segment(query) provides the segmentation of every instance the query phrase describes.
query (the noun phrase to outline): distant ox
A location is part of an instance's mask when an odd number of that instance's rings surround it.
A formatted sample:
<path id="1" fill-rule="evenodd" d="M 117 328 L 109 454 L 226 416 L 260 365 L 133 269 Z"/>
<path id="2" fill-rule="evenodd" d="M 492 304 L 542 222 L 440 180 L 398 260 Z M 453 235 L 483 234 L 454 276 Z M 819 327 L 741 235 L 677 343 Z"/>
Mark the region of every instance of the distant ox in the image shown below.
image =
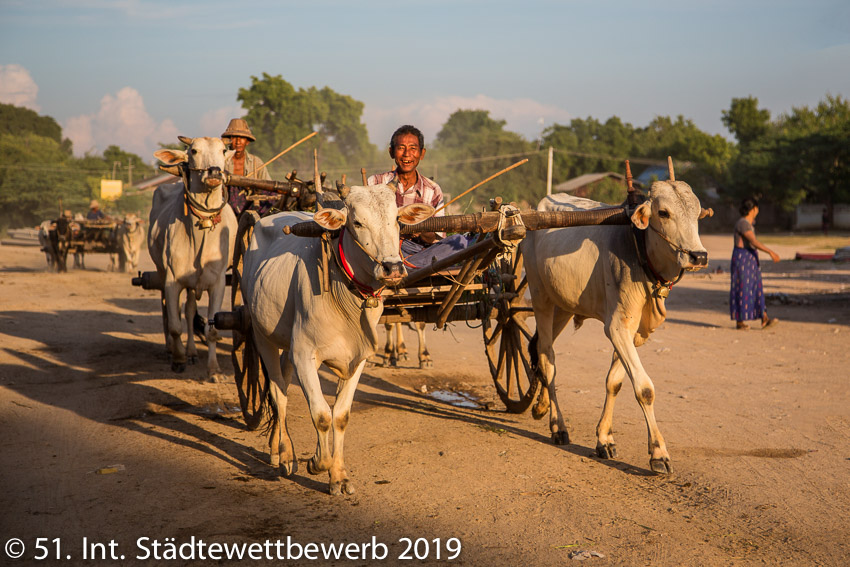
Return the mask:
<path id="1" fill-rule="evenodd" d="M 118 271 L 132 273 L 137 270 L 139 263 L 139 255 L 144 236 L 143 220 L 139 218 L 136 214 L 130 213 L 125 215 L 122 222 L 117 225 L 116 229 L 115 240 L 117 251 Z"/>
<path id="2" fill-rule="evenodd" d="M 600 320 L 615 350 L 606 381 L 606 397 L 601 418 L 598 424 L 596 452 L 600 458 L 617 458 L 612 427 L 614 400 L 627 373 L 646 419 L 651 470 L 665 474 L 671 471 L 669 454 L 656 422 L 653 406 L 655 395 L 653 383 L 642 365 L 636 350 L 666 318 L 665 298 L 685 270 L 695 270 L 707 266 L 708 256 L 698 235 L 698 220 L 707 214 L 688 185 L 680 181 L 663 181 L 652 184 L 648 199 L 637 207 L 628 226 L 589 226 L 531 232 L 521 245 L 537 329 L 529 348 L 544 386 L 533 409 L 533 416 L 539 420 L 549 411 L 549 426 L 555 444 L 569 443 L 569 436 L 556 396 L 553 342 L 572 318 L 577 328 L 588 317 Z M 579 210 L 601 207 L 601 203 L 569 196 L 558 199 L 545 198 L 538 210 Z"/>
<path id="3" fill-rule="evenodd" d="M 343 209 L 320 209 L 312 218 L 327 230 L 343 229 L 328 247 L 336 259 L 329 260 L 330 292 L 324 292 L 321 273 L 322 243 L 320 239 L 284 235 L 281 227 L 311 218 L 305 213 L 282 213 L 264 218 L 256 223 L 250 245 L 244 256 L 244 269 L 241 282 L 244 303 L 250 312 L 254 339 L 270 380 L 270 396 L 273 418 L 269 441 L 272 466 L 279 466 L 283 475 L 292 475 L 297 468 L 297 459 L 286 425 L 287 391 L 293 376 L 297 377 L 308 403 L 311 417 L 318 436 L 317 451 L 308 464 L 308 470 L 312 475 L 328 470 L 330 494 L 354 493 L 344 464 L 343 441 L 354 393 L 367 358 L 375 353 L 378 346 L 376 325 L 383 311 L 383 303 L 377 299 L 383 287 L 397 285 L 406 274 L 399 251 L 399 223 L 414 224 L 432 215 L 434 210 L 430 205 L 415 204 L 397 208 L 393 190 L 385 185 L 344 188 L 341 192 Z M 339 377 L 336 399 L 332 410 L 323 395 L 317 370 L 323 363 Z"/>
<path id="4" fill-rule="evenodd" d="M 182 372 L 187 365 L 198 361 L 192 325 L 198 300 L 205 290 L 209 297 L 208 312 L 210 316 L 220 310 L 225 290 L 225 273 L 235 241 L 236 218 L 226 199 L 226 189 L 217 174 L 223 171 L 226 158 L 231 153 L 220 138 L 191 138 L 180 136 L 179 140 L 188 146 L 187 151 L 164 149 L 154 152 L 156 157 L 183 177 L 183 182 L 161 186 L 154 192 L 148 236 L 148 249 L 164 287 L 164 310 L 166 322 L 166 340 L 172 359 L 172 370 Z M 207 373 L 211 382 L 224 379 L 216 358 L 217 329 L 205 325 L 208 352 Z M 180 294 L 186 289 L 185 310 L 188 340 L 185 348 L 181 338 Z"/>
<path id="5" fill-rule="evenodd" d="M 49 272 L 50 271 L 55 271 L 58 267 L 56 261 L 55 250 L 50 238 L 50 230 L 52 229 L 55 221 L 45 220 L 39 225 L 37 234 L 40 248 L 45 254 Z"/>

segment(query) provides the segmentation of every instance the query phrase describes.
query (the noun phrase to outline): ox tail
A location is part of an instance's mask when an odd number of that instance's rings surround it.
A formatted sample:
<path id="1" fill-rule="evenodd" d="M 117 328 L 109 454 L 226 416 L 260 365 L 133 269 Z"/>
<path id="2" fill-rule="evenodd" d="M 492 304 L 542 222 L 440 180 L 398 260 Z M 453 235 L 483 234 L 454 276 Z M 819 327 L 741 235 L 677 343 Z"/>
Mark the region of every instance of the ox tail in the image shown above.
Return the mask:
<path id="1" fill-rule="evenodd" d="M 539 356 L 537 346 L 539 336 L 536 330 L 529 342 L 528 347 L 528 352 L 530 361 L 531 369 L 535 375 L 539 375 L 538 362 L 539 364 Z"/>
<path id="2" fill-rule="evenodd" d="M 261 435 L 268 437 L 271 433 L 274 426 L 277 423 L 279 411 L 272 395 L 270 395 L 270 379 L 264 363 L 261 356 L 260 358 L 261 370 L 266 379 L 266 386 L 261 395 L 262 399 L 261 405 L 262 419 L 259 428 Z"/>

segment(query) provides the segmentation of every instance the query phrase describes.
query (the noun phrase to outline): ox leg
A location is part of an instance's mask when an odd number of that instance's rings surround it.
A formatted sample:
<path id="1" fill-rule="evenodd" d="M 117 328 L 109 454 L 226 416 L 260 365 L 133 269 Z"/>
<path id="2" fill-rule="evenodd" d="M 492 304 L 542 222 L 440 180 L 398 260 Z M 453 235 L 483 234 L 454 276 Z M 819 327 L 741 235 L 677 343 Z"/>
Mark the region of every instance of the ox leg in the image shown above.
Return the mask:
<path id="1" fill-rule="evenodd" d="M 604 326 L 606 333 L 614 346 L 615 350 L 631 380 L 637 400 L 644 414 L 648 432 L 648 451 L 650 455 L 650 468 L 657 473 L 671 473 L 670 461 L 665 442 L 658 428 L 654 413 L 654 407 L 655 391 L 653 383 L 643 367 L 634 344 L 634 338 L 636 331 L 626 327 L 624 323 L 615 321 Z"/>
<path id="2" fill-rule="evenodd" d="M 224 382 L 226 377 L 219 367 L 217 356 L 217 350 L 216 346 L 220 338 L 218 331 L 215 327 L 209 324 L 209 319 L 221 310 L 223 299 L 225 292 L 225 280 L 223 276 L 213 289 L 208 290 L 208 300 L 207 319 L 205 322 L 205 333 L 208 352 L 207 366 L 208 372 L 208 379 L 212 382 Z"/>
<path id="3" fill-rule="evenodd" d="M 330 470 L 330 480 L 329 491 L 331 495 L 348 494 L 354 494 L 354 488 L 347 474 L 344 461 L 344 440 L 345 430 L 349 421 L 351 405 L 361 374 L 366 362 L 362 360 L 349 379 L 340 379 L 338 390 L 333 409 L 333 430 L 334 434 L 333 445 L 333 460 Z"/>
<path id="4" fill-rule="evenodd" d="M 186 289 L 187 297 L 185 305 L 185 314 L 187 325 L 187 344 L 186 348 L 187 354 L 187 363 L 192 366 L 198 362 L 198 356 L 193 329 L 193 323 L 195 315 L 197 312 L 197 301 L 195 293 L 193 289 Z"/>
<path id="5" fill-rule="evenodd" d="M 572 315 L 557 309 L 540 309 L 541 317 L 536 316 L 539 310 L 535 310 L 535 317 L 537 325 L 538 375 L 542 383 L 541 391 L 535 405 L 532 409 L 532 416 L 536 419 L 542 419 L 549 412 L 549 425 L 552 442 L 557 445 L 570 444 L 568 429 L 558 403 L 555 383 L 556 369 L 555 364 L 554 341 L 567 325 Z"/>
<path id="6" fill-rule="evenodd" d="M 384 358 L 383 365 L 384 367 L 397 366 L 398 358 L 398 354 L 396 348 L 397 343 L 395 340 L 394 332 L 398 325 L 397 323 L 385 323 L 386 341 L 384 349 Z"/>
<path id="7" fill-rule="evenodd" d="M 287 352 L 279 357 L 279 350 L 266 339 L 255 334 L 255 343 L 262 360 L 270 381 L 269 392 L 273 406 L 269 438 L 270 462 L 271 466 L 279 468 L 281 475 L 288 477 L 297 472 L 297 462 L 291 438 L 289 434 L 286 422 L 288 397 L 288 389 L 290 385 L 294 369 Z"/>
<path id="8" fill-rule="evenodd" d="M 308 472 L 315 475 L 330 469 L 332 465 L 332 454 L 329 441 L 332 424 L 332 414 L 331 409 L 323 394 L 318 373 L 319 363 L 314 352 L 301 352 L 297 353 L 293 351 L 291 358 L 308 404 L 312 421 L 317 433 L 317 445 L 316 452 L 307 465 Z"/>
<path id="9" fill-rule="evenodd" d="M 164 298 L 166 309 L 166 314 L 168 337 L 168 342 L 171 346 L 170 350 L 171 354 L 171 367 L 173 371 L 180 373 L 186 370 L 186 351 L 182 342 L 181 335 L 182 329 L 179 305 L 181 289 L 175 280 L 165 283 Z"/>
<path id="10" fill-rule="evenodd" d="M 426 323 L 422 322 L 415 323 L 418 335 L 419 343 L 419 365 L 420 369 L 428 369 L 433 367 L 433 362 L 429 351 L 427 347 L 425 336 L 425 331 Z"/>
<path id="11" fill-rule="evenodd" d="M 400 322 L 395 324 L 396 340 L 396 345 L 397 357 L 398 361 L 407 361 L 409 357 L 408 356 L 408 351 L 406 345 L 404 341 L 403 330 L 403 326 Z"/>
<path id="12" fill-rule="evenodd" d="M 606 380 L 606 396 L 601 417 L 596 429 L 597 439 L 596 451 L 598 456 L 605 459 L 618 457 L 613 434 L 613 412 L 615 399 L 621 388 L 626 372 L 619 356 L 615 351 L 612 356 L 612 360 Z"/>

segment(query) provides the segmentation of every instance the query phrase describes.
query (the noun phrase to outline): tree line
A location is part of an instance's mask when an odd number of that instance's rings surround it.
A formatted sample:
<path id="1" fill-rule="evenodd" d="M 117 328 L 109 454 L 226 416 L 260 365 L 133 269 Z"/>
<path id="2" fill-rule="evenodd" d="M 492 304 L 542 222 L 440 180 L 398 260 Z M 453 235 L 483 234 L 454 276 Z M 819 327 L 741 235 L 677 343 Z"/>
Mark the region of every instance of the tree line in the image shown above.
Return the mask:
<path id="1" fill-rule="evenodd" d="M 850 104 L 843 97 L 827 95 L 815 108 L 801 107 L 775 117 L 759 106 L 756 97 L 735 98 L 720 117 L 735 140 L 703 132 L 686 117 L 658 116 L 645 126 L 636 127 L 613 115 L 603 122 L 591 116 L 548 127 L 536 141 L 506 129 L 506 121 L 491 117 L 488 111 L 459 109 L 449 116 L 434 139 L 425 141 L 429 152 L 419 171 L 438 181 L 446 193 L 454 195 L 526 156 L 530 162 L 478 189 L 458 202 L 463 210 L 476 210 L 494 196 L 533 207 L 545 192 L 549 146 L 554 148 L 553 185 L 585 173 L 624 171 L 623 160 L 630 159 L 635 177 L 648 165 L 665 163 L 669 154 L 677 165 L 677 178 L 688 182 L 703 199 L 711 191 L 730 204 L 753 194 L 788 211 L 803 202 L 828 204 L 850 202 L 850 176 L 847 171 L 850 148 Z M 236 93 L 257 140 L 248 150 L 267 160 L 314 130 L 318 135 L 268 166 L 275 180 L 296 169 L 302 179 L 311 177 L 313 148 L 318 148 L 321 169 L 334 181 L 345 175 L 349 184 L 359 183 L 361 167 L 373 173 L 393 167 L 384 148 L 371 143 L 362 118 L 364 103 L 326 87 L 296 88 L 280 76 L 264 74 Z M 60 197 L 64 208 L 84 209 L 99 190 L 99 179 L 110 176 L 114 162 L 133 161 L 138 178 L 156 174 L 141 158 L 112 145 L 100 156 L 73 157 L 70 144 L 53 118 L 3 103 L 0 107 L 0 150 L 4 157 L 0 171 L 0 226 L 26 226 L 56 216 Z M 598 185 L 590 197 L 614 203 L 622 199 L 622 187 L 610 182 Z M 149 203 L 149 195 L 124 198 L 113 206 L 121 210 L 135 210 Z"/>
<path id="2" fill-rule="evenodd" d="M 0 153 L 3 157 L 0 163 L 0 228 L 33 226 L 46 219 L 55 219 L 65 210 L 86 214 L 91 199 L 100 196 L 100 179 L 111 178 L 116 162 L 126 165 L 132 162 L 136 179 L 153 176 L 154 170 L 139 157 L 114 145 L 110 146 L 100 155 L 90 155 L 80 158 L 73 157 L 71 140 L 62 137 L 61 127 L 52 117 L 39 115 L 30 109 L 0 103 Z M 108 205 L 107 212 L 116 213 L 145 211 L 149 206 L 151 195 L 126 194 L 121 199 Z"/>

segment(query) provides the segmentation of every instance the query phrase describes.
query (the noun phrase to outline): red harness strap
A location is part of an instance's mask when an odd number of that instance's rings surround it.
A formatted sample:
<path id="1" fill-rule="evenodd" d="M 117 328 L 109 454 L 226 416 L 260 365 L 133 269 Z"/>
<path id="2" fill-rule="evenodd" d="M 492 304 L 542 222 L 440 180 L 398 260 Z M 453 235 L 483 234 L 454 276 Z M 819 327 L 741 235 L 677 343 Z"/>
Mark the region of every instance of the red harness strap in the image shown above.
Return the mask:
<path id="1" fill-rule="evenodd" d="M 341 268 L 360 294 L 365 298 L 371 297 L 383 300 L 381 293 L 385 287 L 375 289 L 357 280 L 345 256 L 343 248 L 343 238 L 345 230 L 344 227 L 340 233 L 338 241 L 338 254 Z"/>

